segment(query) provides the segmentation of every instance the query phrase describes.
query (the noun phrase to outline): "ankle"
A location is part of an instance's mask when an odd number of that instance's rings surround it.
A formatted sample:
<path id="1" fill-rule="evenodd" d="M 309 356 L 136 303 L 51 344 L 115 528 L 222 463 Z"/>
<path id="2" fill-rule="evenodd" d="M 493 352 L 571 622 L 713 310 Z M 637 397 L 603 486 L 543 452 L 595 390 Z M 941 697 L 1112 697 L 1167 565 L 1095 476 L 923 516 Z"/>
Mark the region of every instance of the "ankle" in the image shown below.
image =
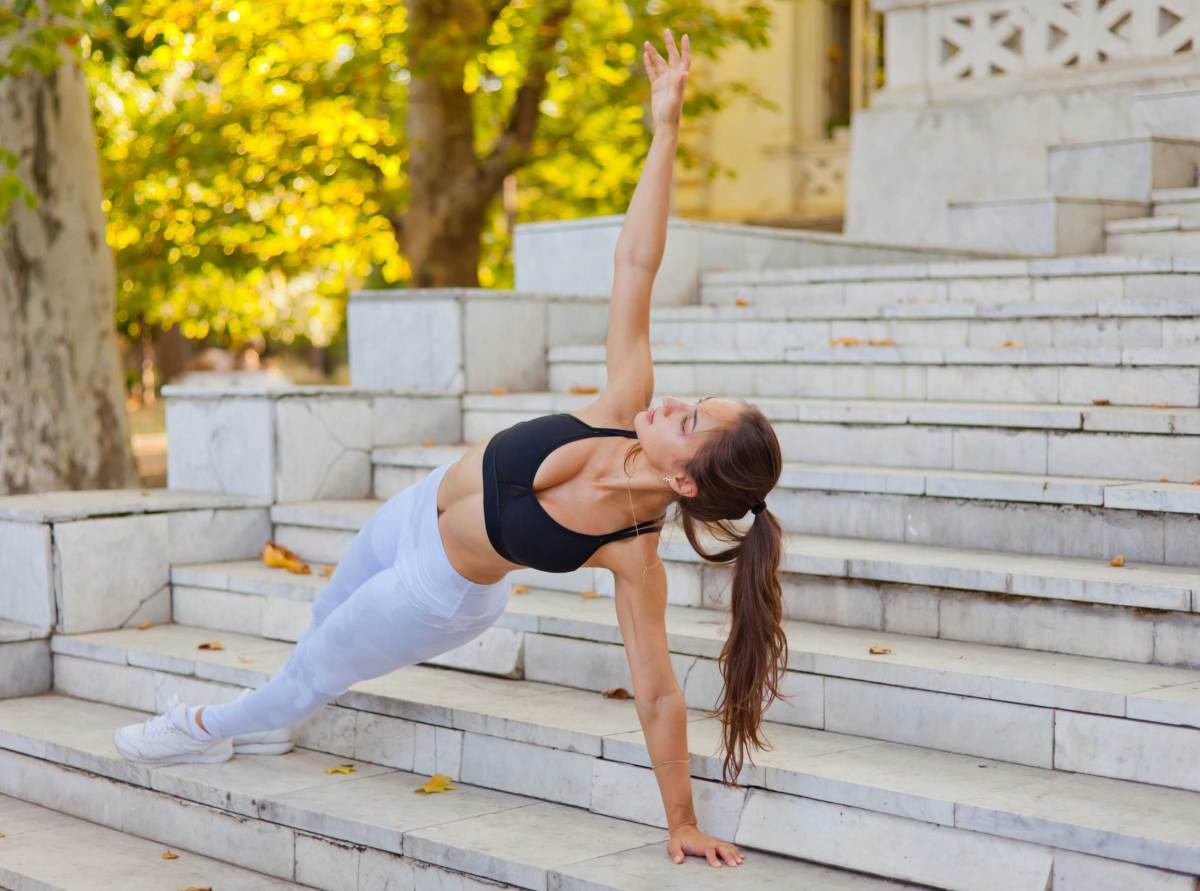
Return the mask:
<path id="1" fill-rule="evenodd" d="M 200 706 L 196 711 L 194 716 L 196 724 L 203 730 L 205 734 L 210 735 L 201 718 L 204 707 Z"/>

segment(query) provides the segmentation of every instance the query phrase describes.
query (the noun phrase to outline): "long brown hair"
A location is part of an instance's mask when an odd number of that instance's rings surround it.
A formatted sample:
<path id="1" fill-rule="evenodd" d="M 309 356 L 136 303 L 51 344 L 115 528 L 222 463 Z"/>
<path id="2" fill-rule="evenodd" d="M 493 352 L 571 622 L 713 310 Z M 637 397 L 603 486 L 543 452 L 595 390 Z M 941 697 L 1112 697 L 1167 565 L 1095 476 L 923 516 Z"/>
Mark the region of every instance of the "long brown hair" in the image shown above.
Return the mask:
<path id="1" fill-rule="evenodd" d="M 750 748 L 771 749 L 760 733 L 764 710 L 782 695 L 779 688 L 788 660 L 787 636 L 782 626 L 783 610 L 782 590 L 778 575 L 782 546 L 782 526 L 768 508 L 753 516 L 748 528 L 740 529 L 730 521 L 741 519 L 776 486 L 782 471 L 782 452 L 770 422 L 754 405 L 740 399 L 743 409 L 737 421 L 707 438 L 684 468 L 697 486 L 696 496 L 675 498 L 684 532 L 693 549 L 706 561 L 733 564 L 730 631 L 718 659 L 724 682 L 721 696 L 708 717 L 720 719 L 724 747 L 723 782 L 727 787 L 734 784 Z M 706 553 L 697 540 L 701 529 L 731 546 L 712 554 Z M 635 444 L 625 458 L 637 453 L 641 445 Z"/>

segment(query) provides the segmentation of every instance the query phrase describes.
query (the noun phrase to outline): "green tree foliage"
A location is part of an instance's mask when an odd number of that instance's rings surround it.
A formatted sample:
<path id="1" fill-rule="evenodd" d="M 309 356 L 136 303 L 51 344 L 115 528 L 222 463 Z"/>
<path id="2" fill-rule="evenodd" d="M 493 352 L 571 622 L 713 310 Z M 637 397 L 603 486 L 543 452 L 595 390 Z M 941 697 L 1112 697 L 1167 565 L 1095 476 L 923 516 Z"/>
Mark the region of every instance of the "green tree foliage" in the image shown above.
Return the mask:
<path id="1" fill-rule="evenodd" d="M 405 5 L 393 0 L 125 0 L 96 8 L 99 18 L 82 43 L 95 102 L 109 235 L 118 263 L 118 323 L 133 337 L 144 326 L 178 323 L 189 337 L 217 336 L 235 342 L 261 335 L 286 341 L 301 335 L 323 346 L 340 325 L 348 288 L 406 283 L 411 272 L 395 238 L 410 195 L 404 126 L 409 78 Z M 669 0 L 634 5 L 610 0 L 577 0 L 543 67 L 548 72 L 534 142 L 518 176 L 518 219 L 564 218 L 624 212 L 648 147 L 648 83 L 641 70 L 640 47 L 644 39 L 660 41 L 663 26 L 690 35 L 696 57 L 716 58 L 729 45 L 765 46 L 770 15 L 761 3 L 722 4 Z M 529 0 L 491 0 L 482 39 L 452 25 L 439 33 L 445 41 L 475 41 L 464 69 L 453 73 L 470 99 L 479 156 L 497 139 L 532 60 L 542 6 Z M 478 281 L 485 286 L 511 284 L 510 238 L 498 200 L 485 228 Z M 742 84 L 713 85 L 698 78 L 683 114 L 692 119 L 718 108 L 735 93 L 765 102 Z M 461 45 L 448 47 L 447 58 L 462 58 Z"/>

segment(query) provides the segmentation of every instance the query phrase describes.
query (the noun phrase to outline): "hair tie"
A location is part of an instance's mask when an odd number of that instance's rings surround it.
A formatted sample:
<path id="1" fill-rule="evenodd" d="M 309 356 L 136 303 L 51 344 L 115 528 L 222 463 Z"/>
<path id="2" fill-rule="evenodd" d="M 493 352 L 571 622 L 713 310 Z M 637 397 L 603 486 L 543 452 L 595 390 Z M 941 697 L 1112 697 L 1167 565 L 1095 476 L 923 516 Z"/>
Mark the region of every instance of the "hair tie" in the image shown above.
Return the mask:
<path id="1" fill-rule="evenodd" d="M 766 504 L 765 500 L 761 500 L 750 508 L 751 512 L 756 515 L 758 514 L 766 508 Z"/>

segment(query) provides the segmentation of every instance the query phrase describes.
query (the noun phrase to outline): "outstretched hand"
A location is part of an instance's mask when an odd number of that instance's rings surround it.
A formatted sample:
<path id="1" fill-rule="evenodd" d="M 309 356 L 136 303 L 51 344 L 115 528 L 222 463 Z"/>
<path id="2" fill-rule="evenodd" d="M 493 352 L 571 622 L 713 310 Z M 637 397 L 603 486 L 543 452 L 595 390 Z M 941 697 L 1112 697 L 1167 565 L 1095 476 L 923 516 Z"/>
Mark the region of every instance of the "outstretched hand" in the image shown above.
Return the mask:
<path id="1" fill-rule="evenodd" d="M 651 102 L 652 114 L 655 124 L 677 124 L 680 117 L 684 89 L 691 60 L 690 42 L 687 33 L 682 36 L 681 49 L 677 50 L 670 28 L 665 28 L 664 35 L 669 58 L 665 61 L 649 40 L 644 42 L 643 61 L 652 86 Z"/>
<path id="2" fill-rule="evenodd" d="M 704 856 L 711 866 L 718 867 L 723 865 L 739 866 L 745 859 L 736 846 L 701 832 L 693 824 L 683 824 L 669 834 L 668 852 L 675 863 L 682 863 L 686 855 Z"/>

